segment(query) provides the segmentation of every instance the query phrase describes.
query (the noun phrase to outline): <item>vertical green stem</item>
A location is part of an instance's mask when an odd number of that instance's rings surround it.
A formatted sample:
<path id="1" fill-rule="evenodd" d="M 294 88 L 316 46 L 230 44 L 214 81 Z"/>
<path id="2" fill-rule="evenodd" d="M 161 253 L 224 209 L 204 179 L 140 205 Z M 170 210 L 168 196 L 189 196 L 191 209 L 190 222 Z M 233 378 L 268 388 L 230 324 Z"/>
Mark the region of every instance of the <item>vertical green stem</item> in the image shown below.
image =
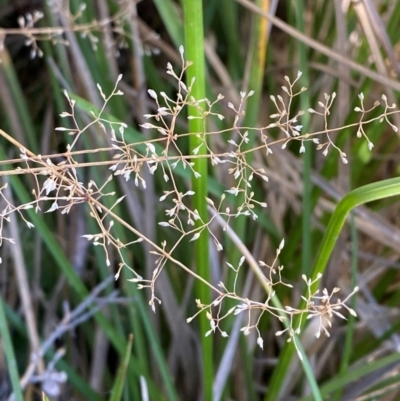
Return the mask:
<path id="1" fill-rule="evenodd" d="M 202 0 L 183 0 L 184 18 L 185 43 L 187 59 L 194 63 L 187 71 L 187 84 L 190 85 L 193 78 L 196 79 L 191 94 L 196 100 L 205 99 L 205 74 L 203 18 Z M 200 314 L 200 330 L 202 349 L 204 400 L 212 400 L 213 376 L 213 343 L 212 336 L 205 337 L 205 333 L 211 328 L 205 314 Z M 195 193 L 193 197 L 194 208 L 198 211 L 202 221 L 208 221 L 207 205 L 205 201 L 207 194 L 207 158 L 196 158 L 194 168 L 201 176 L 197 178 L 193 177 L 192 186 Z M 209 265 L 208 233 L 205 229 L 195 244 L 195 258 L 197 273 L 207 281 L 211 280 Z M 189 120 L 189 132 L 193 134 L 190 138 L 190 151 L 202 144 L 202 139 L 194 135 L 205 131 L 205 121 L 201 118 Z M 198 281 L 197 286 L 197 297 L 205 304 L 211 303 L 211 290 L 203 284 Z M 202 117 L 202 110 L 192 107 L 188 109 L 191 116 Z M 205 154 L 207 148 L 203 146 L 198 154 Z"/>

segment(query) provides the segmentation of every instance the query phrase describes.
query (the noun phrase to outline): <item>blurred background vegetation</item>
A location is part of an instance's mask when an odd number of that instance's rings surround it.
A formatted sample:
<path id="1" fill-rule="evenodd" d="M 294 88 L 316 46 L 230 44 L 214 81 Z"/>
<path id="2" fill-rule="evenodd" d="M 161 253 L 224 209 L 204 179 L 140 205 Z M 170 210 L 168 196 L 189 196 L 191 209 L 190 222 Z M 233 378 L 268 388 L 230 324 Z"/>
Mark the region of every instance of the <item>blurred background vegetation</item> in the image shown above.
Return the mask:
<path id="1" fill-rule="evenodd" d="M 124 274 L 117 282 L 109 277 L 118 270 L 118 254 L 110 253 L 110 266 L 106 266 L 103 250 L 92 246 L 81 236 L 96 230 L 83 205 L 75 207 L 68 215 L 37 213 L 29 216 L 37 228 L 29 231 L 19 218 L 7 225 L 7 232 L 17 244 L 1 243 L 0 289 L 9 333 L 26 400 L 41 399 L 39 383 L 53 400 L 203 400 L 207 393 L 202 384 L 209 371 L 204 373 L 198 322 L 185 323 L 196 311 L 193 278 L 170 264 L 157 282 L 157 291 L 162 302 L 154 315 L 148 305 L 148 293 L 137 291 Z M 54 128 L 66 125 L 59 114 L 70 109 L 62 90 L 88 101 L 79 101 L 77 119 L 87 124 L 90 108 L 103 105 L 95 84 L 100 84 L 106 94 L 110 94 L 120 73 L 124 75 L 119 87 L 125 94 L 108 102 L 107 113 L 130 127 L 132 138 L 147 137 L 140 127 L 145 113 L 154 112 L 154 105 L 146 90 L 164 91 L 173 98 L 177 86 L 166 73 L 167 61 L 178 71 L 181 64 L 178 47 L 184 44 L 183 17 L 181 2 L 170 0 L 78 0 L 0 0 L 0 128 L 37 154 L 63 153 L 71 139 Z M 203 0 L 207 97 L 213 101 L 221 92 L 226 99 L 218 106 L 226 121 L 212 121 L 208 130 L 217 131 L 232 127 L 233 116 L 227 107 L 228 101 L 238 105 L 239 91 L 256 91 L 247 106 L 244 126 L 267 126 L 275 109 L 269 95 L 280 95 L 285 75 L 294 79 L 301 70 L 300 86 L 309 88 L 292 105 L 296 109 L 317 108 L 325 94 L 338 94 L 328 116 L 331 128 L 358 122 L 359 93 L 363 92 L 367 109 L 385 93 L 390 104 L 397 102 L 400 85 L 400 2 L 396 0 L 347 1 L 343 0 Z M 400 239 L 398 198 L 393 198 L 358 208 L 340 238 L 322 282 L 329 289 L 339 286 L 346 295 L 357 284 L 361 293 L 352 301 L 359 318 L 333 322 L 330 338 L 315 339 L 313 328 L 305 331 L 302 341 L 324 400 L 400 400 L 400 310 L 399 261 Z M 335 151 L 325 157 L 306 143 L 306 152 L 300 155 L 297 141 L 252 162 L 266 170 L 270 183 L 253 188 L 259 198 L 269 204 L 256 221 L 239 219 L 231 224 L 256 260 L 272 261 L 282 237 L 287 242 L 280 256 L 284 279 L 295 287 L 279 292 L 283 304 L 297 305 L 304 284 L 300 276 L 309 272 L 336 202 L 352 189 L 371 182 L 399 176 L 399 136 L 388 126 L 375 121 L 365 131 L 375 148 L 370 153 L 367 141 L 357 138 L 354 126 L 332 132 L 332 140 L 347 154 L 348 164 L 343 164 Z M 214 400 L 272 400 L 269 389 L 278 386 L 281 400 L 308 400 L 310 390 L 299 361 L 294 359 L 282 378 L 273 374 L 286 338 L 274 336 L 282 327 L 278 321 L 264 316 L 259 325 L 265 349 L 256 346 L 257 337 L 241 335 L 234 316 L 223 324 L 230 337 L 215 335 L 212 353 Z M 164 218 L 162 207 L 157 201 L 164 189 L 162 180 L 156 180 L 145 190 L 137 189 L 133 183 L 114 182 L 116 197 L 127 195 L 127 201 L 117 210 L 124 219 L 159 244 L 168 234 L 156 223 Z M 241 253 L 225 238 L 223 254 L 210 250 L 210 276 L 214 286 L 220 281 L 232 284 L 233 277 L 225 262 L 237 266 Z M 151 277 L 154 259 L 146 245 L 138 245 L 126 254 L 131 264 L 144 277 Z M 251 272 L 244 270 L 238 281 L 238 292 L 263 303 L 266 294 Z M 12 189 L 9 194 L 15 204 L 26 203 L 33 186 L 32 177 L 7 177 Z M 33 26 L 61 28 L 50 40 L 43 29 L 34 42 L 17 30 L 31 25 L 28 14 L 34 17 L 37 10 L 45 15 Z M 0 400 L 7 400 L 11 390 L 9 365 L 2 352 L 0 359 Z M 209 195 L 219 196 L 227 184 L 225 176 L 209 171 Z M 307 114 L 301 118 L 304 133 L 324 130 L 323 120 Z M 0 137 L 0 161 L 18 158 L 20 151 Z M 103 182 L 109 173 L 90 167 L 79 172 L 84 182 L 93 179 Z M 182 263 L 195 269 L 191 248 L 185 242 L 176 251 Z M 80 145 L 83 149 L 103 146 L 94 128 Z M 47 342 L 51 342 L 35 371 L 30 354 Z M 228 132 L 212 140 L 211 146 L 219 150 L 232 133 Z M 118 238 L 129 243 L 131 233 L 119 227 Z M 176 125 L 177 132 L 187 131 L 187 120 L 183 118 Z M 187 175 L 177 177 L 182 188 L 188 188 Z M 400 116 L 395 113 L 390 119 L 398 128 Z M 83 156 L 81 162 L 92 162 L 91 154 Z M 7 206 L 0 199 L 0 211 Z M 278 138 L 279 131 L 267 134 Z"/>

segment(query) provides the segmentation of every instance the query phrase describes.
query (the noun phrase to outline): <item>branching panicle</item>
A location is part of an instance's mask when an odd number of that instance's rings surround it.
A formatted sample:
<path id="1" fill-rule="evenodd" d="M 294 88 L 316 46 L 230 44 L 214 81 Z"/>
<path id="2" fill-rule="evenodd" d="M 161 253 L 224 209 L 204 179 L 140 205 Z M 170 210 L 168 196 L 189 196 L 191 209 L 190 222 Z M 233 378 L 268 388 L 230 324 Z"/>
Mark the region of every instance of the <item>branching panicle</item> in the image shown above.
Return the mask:
<path id="1" fill-rule="evenodd" d="M 58 210 L 67 215 L 76 204 L 86 203 L 98 228 L 97 232 L 84 235 L 85 239 L 103 248 L 107 266 L 111 265 L 110 250 L 114 248 L 120 259 L 115 279 L 119 278 L 122 268 L 128 268 L 134 276 L 130 281 L 136 283 L 139 289 L 149 288 L 151 294 L 149 303 L 154 312 L 161 301 L 156 295 L 156 282 L 169 260 L 200 280 L 205 281 L 174 257 L 178 245 L 185 241 L 196 241 L 206 229 L 210 233 L 218 252 L 223 250 L 221 234 L 213 229 L 216 216 L 224 220 L 224 232 L 231 220 L 240 216 L 247 216 L 256 219 L 260 210 L 268 206 L 265 202 L 257 199 L 253 187 L 255 179 L 266 185 L 269 181 L 265 171 L 248 163 L 246 155 L 252 153 L 264 159 L 271 155 L 275 146 L 285 148 L 290 141 L 300 141 L 300 153 L 305 151 L 304 142 L 312 142 L 325 156 L 331 148 L 337 151 L 343 162 L 347 164 L 347 155 L 335 145 L 331 137 L 342 128 L 329 128 L 328 119 L 336 94 L 328 95 L 318 105 L 318 110 L 308 109 L 308 113 L 315 114 L 324 120 L 324 131 L 302 134 L 301 117 L 305 111 L 293 111 L 293 100 L 307 89 L 296 90 L 296 83 L 301 74 L 292 82 L 286 77 L 287 86 L 283 87 L 284 96 L 270 96 L 276 112 L 270 116 L 271 124 L 258 128 L 240 126 L 247 100 L 253 93 L 241 93 L 238 106 L 227 102 L 227 108 L 234 112 L 229 131 L 233 135 L 227 140 L 225 152 L 216 153 L 208 143 L 207 138 L 223 132 L 198 132 L 202 144 L 189 155 L 181 150 L 181 140 L 189 135 L 177 131 L 177 119 L 184 119 L 186 107 L 196 107 L 202 114 L 193 118 L 222 120 L 225 116 L 213 110 L 225 99 L 220 94 L 214 101 L 193 98 L 191 92 L 194 81 L 187 87 L 183 81 L 183 76 L 190 63 L 185 61 L 181 47 L 182 67 L 178 74 L 169 63 L 166 72 L 177 82 L 175 98 L 151 89 L 147 93 L 154 104 L 154 113 L 143 116 L 148 120 L 141 127 L 154 133 L 154 139 L 132 141 L 129 126 L 105 117 L 105 110 L 110 99 L 124 94 L 118 89 L 121 74 L 109 96 L 97 85 L 103 104 L 99 111 L 92 114 L 92 121 L 85 126 L 80 126 L 76 117 L 76 101 L 65 91 L 70 110 L 61 114 L 71 126 L 56 128 L 70 134 L 72 140 L 64 153 L 56 155 L 36 155 L 21 146 L 18 167 L 2 174 L 30 174 L 34 180 L 33 199 L 25 205 L 13 206 L 5 195 L 7 184 L 0 187 L 2 210 L 0 214 L 0 247 L 5 240 L 12 243 L 14 239 L 4 236 L 4 223 L 9 221 L 13 213 L 17 213 L 30 229 L 34 226 L 24 216 L 25 209 L 34 208 L 37 213 L 44 202 L 47 214 Z M 279 286 L 293 287 L 290 283 L 285 283 L 282 277 L 283 266 L 279 265 L 279 256 L 285 246 L 282 241 L 271 264 L 262 261 L 258 262 L 259 277 L 268 289 L 264 303 L 241 297 L 237 285 L 238 277 L 247 257 L 243 256 L 236 265 L 228 262 L 227 266 L 235 272 L 234 286 L 228 289 L 222 281 L 216 287 L 206 282 L 215 292 L 215 298 L 211 304 L 202 304 L 201 300 L 196 300 L 198 312 L 187 320 L 192 321 L 199 313 L 205 312 L 211 325 L 207 335 L 219 331 L 224 338 L 229 334 L 221 328 L 221 323 L 228 315 L 246 313 L 247 321 L 241 330 L 246 336 L 254 330 L 257 334 L 257 343 L 262 348 L 263 342 L 257 326 L 265 311 L 276 317 L 287 326 L 275 335 L 287 332 L 290 342 L 301 329 L 292 326 L 294 316 L 301 315 L 301 319 L 319 319 L 318 338 L 322 332 L 328 335 L 334 315 L 344 319 L 341 310 L 356 313 L 345 304 L 357 289 L 342 301 L 335 298 L 339 289 L 312 293 L 313 281 L 303 276 L 309 291 L 304 299 L 307 306 L 303 311 L 289 306 L 278 308 L 271 303 Z M 165 189 L 159 200 L 160 207 L 164 208 L 164 217 L 158 224 L 166 230 L 177 232 L 177 240 L 171 247 L 164 241 L 157 245 L 115 213 L 114 208 L 124 197 L 115 200 L 113 192 L 107 192 L 107 184 L 117 176 L 121 176 L 127 181 L 132 180 L 137 187 L 146 190 L 147 184 L 143 168 L 152 174 L 160 173 L 165 183 Z M 218 199 L 204 198 L 212 212 L 207 220 L 201 219 L 197 210 L 192 207 L 193 189 L 180 187 L 175 177 L 177 168 L 187 169 L 198 179 L 201 175 L 194 169 L 194 160 L 199 157 L 208 157 L 214 169 L 224 168 L 227 173 L 227 187 Z M 123 248 L 147 241 L 157 258 L 152 277 L 144 278 L 134 270 L 124 258 Z M 386 121 L 396 132 L 396 128 L 389 120 L 390 114 L 394 113 L 394 105 L 388 106 L 386 97 L 382 97 L 384 109 L 381 115 L 366 120 L 369 114 L 378 104 L 366 111 L 362 93 L 359 97 L 362 106 L 356 108 L 361 118 L 355 125 L 357 137 L 366 139 L 370 150 L 373 146 L 365 131 L 366 124 L 376 121 Z M 92 179 L 84 183 L 80 169 L 93 164 L 77 161 L 85 153 L 108 155 L 107 161 L 97 161 L 94 165 L 107 167 L 112 173 L 104 183 L 97 183 Z M 92 126 L 98 127 L 108 147 L 76 151 L 77 144 Z M 121 224 L 134 234 L 134 240 L 124 244 L 114 234 L 114 224 Z M 270 139 L 267 132 L 278 129 L 283 138 Z M 226 299 L 234 300 L 237 305 L 225 311 L 223 306 Z M 242 202 L 236 209 L 232 206 L 234 197 Z M 28 31 L 35 18 L 30 23 L 21 20 Z M 114 199 L 110 206 L 106 206 L 106 198 Z M 206 149 L 206 155 L 199 154 L 200 148 Z M 248 149 L 249 143 L 254 143 L 253 148 Z M 205 112 L 200 106 L 205 103 Z"/>

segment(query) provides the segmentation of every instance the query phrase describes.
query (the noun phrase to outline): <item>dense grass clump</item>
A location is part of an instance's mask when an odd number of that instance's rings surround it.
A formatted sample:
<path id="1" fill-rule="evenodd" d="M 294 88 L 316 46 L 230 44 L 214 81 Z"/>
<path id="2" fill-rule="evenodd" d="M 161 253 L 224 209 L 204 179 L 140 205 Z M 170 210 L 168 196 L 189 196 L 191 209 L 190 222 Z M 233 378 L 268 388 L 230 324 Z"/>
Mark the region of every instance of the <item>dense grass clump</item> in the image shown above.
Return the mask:
<path id="1" fill-rule="evenodd" d="M 105 400 L 301 400 L 398 399 L 398 360 L 398 244 L 397 213 L 400 188 L 396 159 L 400 118 L 396 104 L 400 76 L 396 55 L 398 3 L 388 1 L 356 3 L 343 10 L 341 2 L 215 0 L 124 1 L 104 0 L 66 3 L 58 0 L 40 3 L 4 1 L 0 21 L 0 251 L 1 274 L 0 321 L 0 400 Z"/>

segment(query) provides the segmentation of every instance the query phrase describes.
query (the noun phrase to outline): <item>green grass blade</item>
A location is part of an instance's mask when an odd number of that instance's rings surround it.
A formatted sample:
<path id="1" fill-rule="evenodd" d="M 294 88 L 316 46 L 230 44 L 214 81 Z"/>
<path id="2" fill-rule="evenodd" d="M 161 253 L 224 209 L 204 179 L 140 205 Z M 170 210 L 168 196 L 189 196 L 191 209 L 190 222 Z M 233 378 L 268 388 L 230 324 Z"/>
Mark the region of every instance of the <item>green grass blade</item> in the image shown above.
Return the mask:
<path id="1" fill-rule="evenodd" d="M 154 3 L 164 23 L 170 37 L 175 46 L 178 47 L 183 44 L 183 38 L 184 36 L 182 24 L 180 22 L 180 18 L 176 11 L 176 8 L 171 0 L 154 0 Z"/>
<path id="2" fill-rule="evenodd" d="M 118 370 L 118 373 L 110 396 L 109 401 L 120 401 L 123 391 L 125 378 L 126 378 L 127 369 L 129 364 L 129 360 L 131 356 L 132 344 L 133 340 L 133 336 L 131 333 L 127 344 L 125 356 Z"/>
<path id="3" fill-rule="evenodd" d="M 16 358 L 15 356 L 13 344 L 12 343 L 4 307 L 4 302 L 3 297 L 0 296 L 0 332 L 4 350 L 6 356 L 8 372 L 9 374 L 15 399 L 17 401 L 24 401 L 23 395 L 19 381 L 19 376 Z"/>
<path id="4" fill-rule="evenodd" d="M 311 224 L 312 208 L 312 201 L 311 197 L 312 191 L 311 177 L 312 169 L 312 147 L 310 142 L 306 141 L 303 145 L 305 147 L 305 151 L 302 156 L 303 162 L 303 174 L 302 178 L 303 182 L 302 211 L 302 273 L 307 275 L 311 265 L 312 246 L 311 242 L 312 236 Z M 298 42 L 298 48 L 300 63 L 300 70 L 302 73 L 300 80 L 301 86 L 309 87 L 308 54 L 306 46 L 302 42 Z M 304 32 L 304 4 L 303 0 L 297 0 L 296 5 L 295 14 L 297 27 L 300 32 Z M 310 123 L 310 114 L 308 112 L 300 118 L 303 126 L 302 132 L 308 132 Z M 301 110 L 308 110 L 308 102 L 306 96 L 301 96 L 300 101 L 300 106 Z"/>
<path id="5" fill-rule="evenodd" d="M 347 369 L 346 374 L 337 376 L 336 378 L 321 386 L 321 391 L 322 395 L 325 399 L 334 391 L 344 387 L 354 382 L 367 375 L 377 371 L 390 365 L 396 363 L 400 362 L 400 355 L 397 353 L 395 353 L 368 363 L 363 363 L 355 367 Z M 314 399 L 311 397 L 304 397 L 298 401 L 311 401 Z"/>
<path id="6" fill-rule="evenodd" d="M 247 101 L 246 113 L 244 119 L 244 126 L 254 127 L 259 124 L 260 105 L 262 96 L 264 77 L 266 55 L 268 42 L 267 41 L 267 32 L 269 22 L 264 18 L 258 15 L 254 14 L 252 27 L 251 38 L 250 60 L 248 90 L 254 90 L 254 93 Z M 260 8 L 267 12 L 268 10 L 268 2 L 261 0 L 257 0 L 256 3 Z M 247 148 L 251 148 L 254 143 L 254 136 L 251 136 Z"/>
<path id="7" fill-rule="evenodd" d="M 3 69 L 11 95 L 13 106 L 18 117 L 18 120 L 23 130 L 26 141 L 23 145 L 28 147 L 36 153 L 38 150 L 38 142 L 35 134 L 34 125 L 31 119 L 31 115 L 29 112 L 29 108 L 25 100 L 22 89 L 18 80 L 14 66 L 7 52 L 3 52 L 2 56 L 3 58 L 0 64 L 0 68 Z"/>
<path id="8" fill-rule="evenodd" d="M 247 99 L 246 109 L 246 113 L 244 117 L 243 125 L 249 127 L 255 127 L 259 125 L 260 108 L 263 90 L 264 76 L 266 55 L 268 43 L 268 37 L 267 33 L 269 21 L 253 13 L 252 20 L 250 43 L 250 47 L 248 51 L 248 82 L 245 91 L 249 92 L 254 91 L 253 95 Z M 248 401 L 256 400 L 256 392 L 254 388 L 254 383 L 250 378 L 254 376 L 252 358 L 252 353 L 249 352 L 247 341 L 239 341 L 242 348 L 242 354 L 246 380 L 246 394 Z M 233 223 L 233 228 L 237 235 L 246 243 L 246 232 L 249 228 L 249 220 L 243 217 L 236 219 Z M 230 261 L 234 263 L 241 258 L 241 254 L 233 244 L 228 244 Z M 256 4 L 265 11 L 268 11 L 269 6 L 269 2 L 264 0 L 256 0 Z M 251 135 L 249 142 L 242 147 L 244 151 L 255 146 L 255 137 Z M 230 270 L 228 280 L 228 287 L 232 286 L 235 279 L 234 271 Z M 254 157 L 251 153 L 246 155 L 246 161 L 250 166 Z M 243 199 L 239 197 L 235 201 L 237 209 L 240 206 Z M 232 324 L 234 318 L 231 316 L 228 324 Z M 240 279 L 238 283 L 239 288 L 243 286 Z M 231 307 L 233 303 L 227 303 L 227 308 Z"/>
<path id="9" fill-rule="evenodd" d="M 363 186 L 352 191 L 345 196 L 338 204 L 330 220 L 324 236 L 312 271 L 310 277 L 312 281 L 316 279 L 318 275 L 324 272 L 334 247 L 350 211 L 356 207 L 366 203 L 385 198 L 400 195 L 400 178 L 392 178 Z M 273 375 L 267 396 L 265 401 L 272 401 L 278 399 L 281 387 L 287 370 L 294 353 L 294 348 L 292 344 L 286 344 L 278 364 L 274 371 Z M 319 283 L 317 281 L 311 288 L 312 294 L 316 291 Z M 293 327 L 299 327 L 299 323 L 298 319 L 294 319 Z M 305 305 L 302 301 L 300 305 L 300 309 L 304 309 Z M 304 327 L 304 319 L 300 327 Z"/>
<path id="10" fill-rule="evenodd" d="M 343 354 L 340 366 L 339 375 L 343 376 L 346 374 L 352 353 L 353 347 L 353 340 L 355 325 L 355 317 L 351 314 L 348 319 L 346 332 L 343 350 Z M 358 240 L 357 229 L 355 223 L 354 215 L 352 214 L 350 219 L 351 235 L 351 265 L 352 287 L 355 287 L 357 282 L 358 251 Z M 336 401 L 340 401 L 342 392 L 342 388 L 339 388 L 335 395 L 334 400 Z M 350 301 L 350 307 L 354 310 L 356 310 L 356 298 L 352 297 Z"/>
<path id="11" fill-rule="evenodd" d="M 148 341 L 151 345 L 151 349 L 153 353 L 162 378 L 164 383 L 167 396 L 170 401 L 178 401 L 179 397 L 175 387 L 166 361 L 161 346 L 160 341 L 157 337 L 151 325 L 150 319 L 144 317 L 148 315 L 148 306 L 143 303 L 138 304 L 139 310 L 139 314 L 141 315 L 144 326 L 144 331 L 148 337 Z"/>
<path id="12" fill-rule="evenodd" d="M 311 394 L 313 395 L 313 400 L 316 401 L 322 401 L 323 399 L 322 395 L 315 377 L 314 372 L 309 361 L 303 348 L 298 338 L 295 339 L 297 346 L 298 350 L 302 357 L 301 361 L 307 380 L 311 390 Z"/>

